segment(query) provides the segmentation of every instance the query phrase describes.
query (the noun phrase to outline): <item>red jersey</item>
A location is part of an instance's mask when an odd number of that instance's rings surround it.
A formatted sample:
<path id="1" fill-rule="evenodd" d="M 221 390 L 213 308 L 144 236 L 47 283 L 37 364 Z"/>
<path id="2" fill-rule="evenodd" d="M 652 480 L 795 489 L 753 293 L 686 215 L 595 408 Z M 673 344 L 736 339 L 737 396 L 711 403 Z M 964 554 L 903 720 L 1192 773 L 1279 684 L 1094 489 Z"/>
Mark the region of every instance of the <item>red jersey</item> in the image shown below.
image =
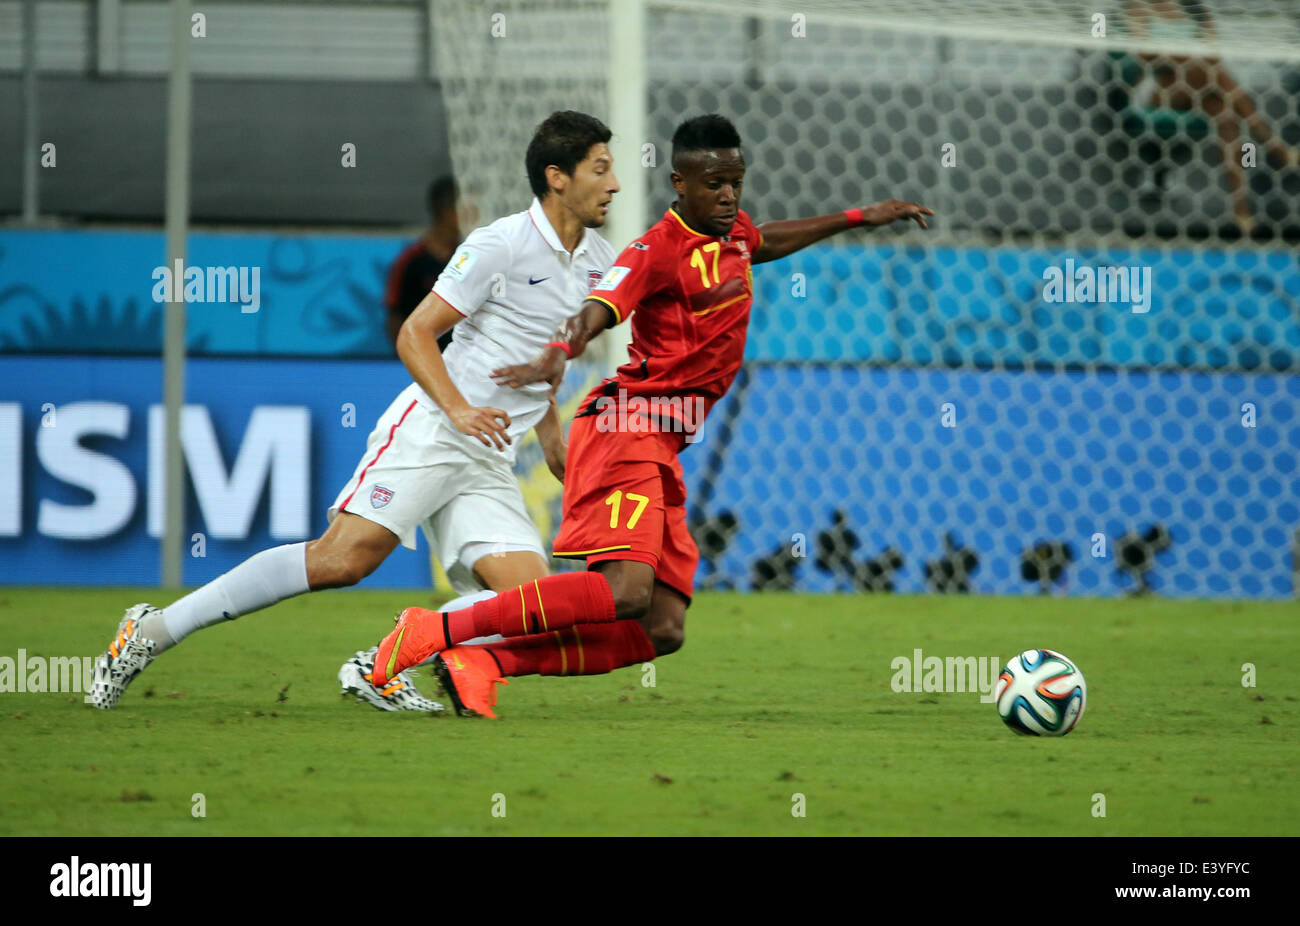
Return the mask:
<path id="1" fill-rule="evenodd" d="M 390 315 L 399 318 L 403 323 L 432 289 L 447 263 L 429 252 L 422 240 L 417 240 L 404 249 L 390 266 L 385 290 L 384 303 Z M 451 342 L 454 333 L 450 329 L 438 339 L 439 350 L 445 350 Z"/>
<path id="2" fill-rule="evenodd" d="M 681 430 L 688 436 L 732 384 L 742 361 L 753 296 L 752 257 L 763 241 L 761 233 L 744 210 L 739 210 L 730 233 L 719 237 L 693 231 L 672 208 L 641 237 L 629 245 L 587 297 L 610 307 L 619 322 L 631 318 L 632 332 L 628 362 L 590 393 L 577 414 L 581 416 L 612 412 L 611 404 L 626 401 L 625 415 L 660 419 L 662 430 Z M 666 427 L 665 417 L 685 421 L 681 428 Z"/>

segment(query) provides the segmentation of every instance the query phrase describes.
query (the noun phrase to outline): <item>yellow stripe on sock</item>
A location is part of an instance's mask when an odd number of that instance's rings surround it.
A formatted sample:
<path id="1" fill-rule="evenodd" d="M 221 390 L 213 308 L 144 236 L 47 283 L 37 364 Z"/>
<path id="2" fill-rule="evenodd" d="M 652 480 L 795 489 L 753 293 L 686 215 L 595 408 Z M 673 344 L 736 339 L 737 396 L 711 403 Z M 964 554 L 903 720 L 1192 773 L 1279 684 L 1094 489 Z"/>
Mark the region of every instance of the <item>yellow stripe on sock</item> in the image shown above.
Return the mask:
<path id="1" fill-rule="evenodd" d="M 544 606 L 541 595 L 538 580 L 534 580 L 534 585 L 537 593 L 538 601 L 544 632 L 548 630 L 548 626 L 545 616 Z"/>
<path id="2" fill-rule="evenodd" d="M 519 587 L 521 599 L 521 621 L 523 629 L 523 634 L 528 634 L 528 627 L 526 617 L 526 605 L 524 595 L 523 586 Z"/>

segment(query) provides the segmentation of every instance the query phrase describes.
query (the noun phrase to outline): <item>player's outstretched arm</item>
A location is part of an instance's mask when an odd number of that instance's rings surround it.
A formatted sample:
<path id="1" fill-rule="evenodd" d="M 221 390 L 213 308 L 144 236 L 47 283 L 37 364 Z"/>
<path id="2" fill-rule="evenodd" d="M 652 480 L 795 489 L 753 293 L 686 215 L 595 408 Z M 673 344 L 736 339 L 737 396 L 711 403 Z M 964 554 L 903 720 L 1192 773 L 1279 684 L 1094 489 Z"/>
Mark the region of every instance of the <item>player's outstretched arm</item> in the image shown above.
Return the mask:
<path id="1" fill-rule="evenodd" d="M 505 445 L 512 442 L 507 430 L 511 420 L 503 410 L 487 407 L 474 407 L 469 404 L 450 378 L 437 342 L 463 316 L 435 293 L 430 292 L 401 327 L 397 337 L 397 354 L 415 381 L 448 416 L 458 430 L 477 439 L 486 446 L 504 450 Z"/>
<path id="2" fill-rule="evenodd" d="M 612 311 L 603 303 L 593 300 L 586 300 L 577 314 L 567 319 L 557 332 L 554 340 L 547 345 L 540 354 L 528 363 L 504 367 L 493 371 L 492 375 L 495 383 L 515 388 L 543 381 L 550 382 L 553 389 L 557 388 L 563 377 L 566 360 L 580 356 L 590 340 L 611 325 L 614 320 Z"/>
<path id="3" fill-rule="evenodd" d="M 899 220 L 915 220 L 922 229 L 927 228 L 924 216 L 934 215 L 932 210 L 917 204 L 896 200 L 888 200 L 865 207 L 811 218 L 769 222 L 759 226 L 764 240 L 752 258 L 752 263 L 761 263 L 781 258 L 842 231 L 861 226 L 883 226 Z"/>

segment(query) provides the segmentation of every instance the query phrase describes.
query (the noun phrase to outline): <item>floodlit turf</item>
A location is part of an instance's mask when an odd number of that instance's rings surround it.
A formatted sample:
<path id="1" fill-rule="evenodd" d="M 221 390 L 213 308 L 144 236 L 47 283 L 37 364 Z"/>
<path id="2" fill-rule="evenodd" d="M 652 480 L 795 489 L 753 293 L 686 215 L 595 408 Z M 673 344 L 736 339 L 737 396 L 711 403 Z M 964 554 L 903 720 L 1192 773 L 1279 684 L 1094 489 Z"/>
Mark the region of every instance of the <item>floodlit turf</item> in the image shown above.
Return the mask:
<path id="1" fill-rule="evenodd" d="M 342 661 L 383 634 L 400 606 L 422 602 L 407 592 L 318 593 L 195 635 L 136 679 L 116 712 L 100 713 L 69 694 L 0 693 L 0 834 L 1299 834 L 1300 641 L 1297 604 L 880 596 L 700 595 L 690 613 L 686 648 L 656 664 L 656 687 L 643 687 L 640 667 L 597 678 L 518 678 L 500 694 L 501 722 L 384 714 L 339 698 L 334 674 Z M 890 663 L 897 656 L 1008 656 L 1030 646 L 1058 649 L 1077 661 L 1088 682 L 1089 707 L 1075 731 L 1063 739 L 1018 738 L 975 693 L 894 693 Z M 157 597 L 157 591 L 0 588 L 0 657 L 89 655 L 105 646 L 125 605 Z M 1241 666 L 1256 665 L 1258 687 L 1243 688 Z M 206 817 L 192 816 L 194 795 L 204 795 Z M 792 816 L 796 793 L 806 800 L 806 817 Z M 1105 818 L 1093 816 L 1096 794 L 1105 795 Z"/>

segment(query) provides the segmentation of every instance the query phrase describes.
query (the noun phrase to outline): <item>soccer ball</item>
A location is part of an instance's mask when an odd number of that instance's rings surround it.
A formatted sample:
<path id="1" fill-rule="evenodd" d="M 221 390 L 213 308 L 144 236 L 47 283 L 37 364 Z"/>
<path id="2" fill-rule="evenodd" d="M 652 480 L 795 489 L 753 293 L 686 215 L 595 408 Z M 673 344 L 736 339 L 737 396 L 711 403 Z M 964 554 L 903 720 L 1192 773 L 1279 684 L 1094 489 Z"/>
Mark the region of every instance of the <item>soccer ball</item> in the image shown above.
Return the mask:
<path id="1" fill-rule="evenodd" d="M 1002 721 L 1019 734 L 1039 736 L 1062 736 L 1071 731 L 1084 711 L 1086 700 L 1086 683 L 1080 670 L 1070 659 L 1054 651 L 1042 649 L 1026 651 L 1011 659 L 1001 672 L 995 687 L 995 702 Z"/>

